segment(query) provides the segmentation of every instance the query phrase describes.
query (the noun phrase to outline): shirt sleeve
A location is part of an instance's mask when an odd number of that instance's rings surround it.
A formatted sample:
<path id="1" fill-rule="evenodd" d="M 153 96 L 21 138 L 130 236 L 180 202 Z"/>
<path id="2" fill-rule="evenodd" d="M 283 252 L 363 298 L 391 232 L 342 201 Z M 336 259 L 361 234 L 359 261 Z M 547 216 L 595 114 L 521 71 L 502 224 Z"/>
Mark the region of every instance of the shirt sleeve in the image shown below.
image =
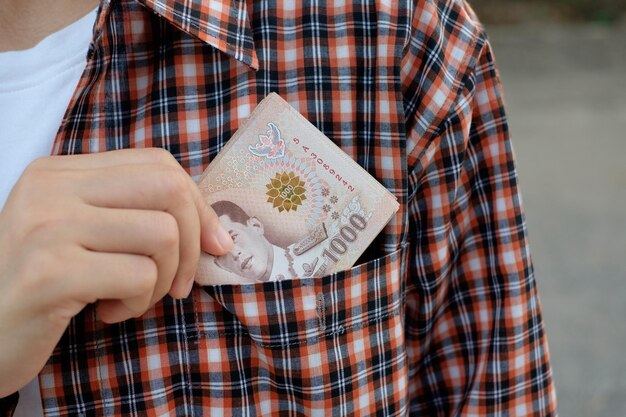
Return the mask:
<path id="1" fill-rule="evenodd" d="M 408 263 L 407 302 L 405 321 L 407 353 L 409 360 L 410 411 L 412 415 L 445 416 L 459 415 L 468 416 L 500 415 L 519 416 L 556 416 L 556 399 L 551 373 L 547 343 L 530 255 L 512 145 L 510 140 L 501 88 L 490 45 L 484 37 L 474 42 L 454 42 L 427 54 L 422 50 L 429 45 L 424 36 L 414 37 L 412 43 L 421 45 L 404 62 L 404 74 L 412 76 L 404 82 L 410 175 L 408 208 L 410 253 Z M 453 53 L 466 55 L 464 70 Z M 434 67 L 440 75 L 431 75 Z"/>

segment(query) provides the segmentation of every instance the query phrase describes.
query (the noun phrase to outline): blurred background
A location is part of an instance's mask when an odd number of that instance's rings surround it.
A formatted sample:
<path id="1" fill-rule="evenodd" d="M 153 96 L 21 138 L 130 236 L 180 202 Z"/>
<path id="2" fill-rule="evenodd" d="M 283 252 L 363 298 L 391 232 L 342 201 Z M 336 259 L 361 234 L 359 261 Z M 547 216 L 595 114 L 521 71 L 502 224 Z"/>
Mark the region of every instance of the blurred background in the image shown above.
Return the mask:
<path id="1" fill-rule="evenodd" d="M 559 403 L 561 417 L 626 417 L 626 0 L 469 0 L 486 27 L 494 50 L 504 88 L 512 135 L 516 152 L 536 277 L 541 297 Z"/>

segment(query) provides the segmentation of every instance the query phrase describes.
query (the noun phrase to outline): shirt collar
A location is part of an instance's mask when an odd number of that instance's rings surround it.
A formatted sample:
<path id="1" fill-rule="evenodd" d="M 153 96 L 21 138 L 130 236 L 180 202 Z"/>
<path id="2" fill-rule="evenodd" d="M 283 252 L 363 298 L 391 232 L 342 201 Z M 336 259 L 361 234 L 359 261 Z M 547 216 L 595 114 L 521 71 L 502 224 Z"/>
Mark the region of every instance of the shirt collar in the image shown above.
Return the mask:
<path id="1" fill-rule="evenodd" d="M 246 0 L 136 0 L 180 29 L 205 42 L 256 70 L 260 68 L 254 44 Z"/>

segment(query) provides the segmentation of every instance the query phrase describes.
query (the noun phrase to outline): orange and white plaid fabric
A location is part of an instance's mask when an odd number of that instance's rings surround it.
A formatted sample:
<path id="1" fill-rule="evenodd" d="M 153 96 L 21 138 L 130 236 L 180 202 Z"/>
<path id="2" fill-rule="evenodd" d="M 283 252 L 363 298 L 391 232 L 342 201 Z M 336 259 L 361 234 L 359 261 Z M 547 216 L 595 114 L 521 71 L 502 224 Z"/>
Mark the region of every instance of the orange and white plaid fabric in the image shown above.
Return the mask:
<path id="1" fill-rule="evenodd" d="M 353 269 L 329 276 L 268 283 L 196 287 L 187 300 L 164 299 L 141 318 L 111 326 L 100 323 L 90 306 L 73 320 L 39 378 L 46 416 L 370 416 L 556 416 L 556 402 L 545 335 L 529 251 L 501 90 L 489 43 L 473 12 L 463 0 L 369 1 L 277 0 L 110 0 L 101 4 L 83 75 L 62 122 L 52 150 L 57 154 L 91 153 L 130 147 L 161 147 L 170 151 L 191 176 L 198 177 L 263 97 L 276 91 L 399 198 L 401 209 Z"/>

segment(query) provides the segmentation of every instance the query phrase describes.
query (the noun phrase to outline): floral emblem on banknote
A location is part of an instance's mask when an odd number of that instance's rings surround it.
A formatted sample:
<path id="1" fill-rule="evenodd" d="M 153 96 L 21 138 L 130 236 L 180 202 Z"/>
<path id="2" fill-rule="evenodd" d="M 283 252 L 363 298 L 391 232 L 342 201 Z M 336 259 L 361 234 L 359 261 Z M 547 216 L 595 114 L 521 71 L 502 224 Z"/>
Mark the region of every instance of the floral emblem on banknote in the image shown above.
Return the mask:
<path id="1" fill-rule="evenodd" d="M 270 180 L 270 183 L 266 184 L 268 198 L 267 202 L 272 203 L 273 208 L 277 208 L 279 212 L 292 210 L 296 211 L 299 205 L 300 207 L 303 201 L 307 199 L 305 186 L 305 182 L 300 179 L 300 177 L 295 175 L 293 171 L 276 173 L 275 177 Z"/>
<path id="2" fill-rule="evenodd" d="M 285 144 L 281 137 L 280 131 L 274 123 L 270 122 L 267 124 L 268 128 L 265 134 L 259 134 L 257 143 L 253 145 L 249 145 L 249 151 L 253 154 L 260 157 L 265 157 L 269 159 L 283 158 L 285 150 Z"/>

